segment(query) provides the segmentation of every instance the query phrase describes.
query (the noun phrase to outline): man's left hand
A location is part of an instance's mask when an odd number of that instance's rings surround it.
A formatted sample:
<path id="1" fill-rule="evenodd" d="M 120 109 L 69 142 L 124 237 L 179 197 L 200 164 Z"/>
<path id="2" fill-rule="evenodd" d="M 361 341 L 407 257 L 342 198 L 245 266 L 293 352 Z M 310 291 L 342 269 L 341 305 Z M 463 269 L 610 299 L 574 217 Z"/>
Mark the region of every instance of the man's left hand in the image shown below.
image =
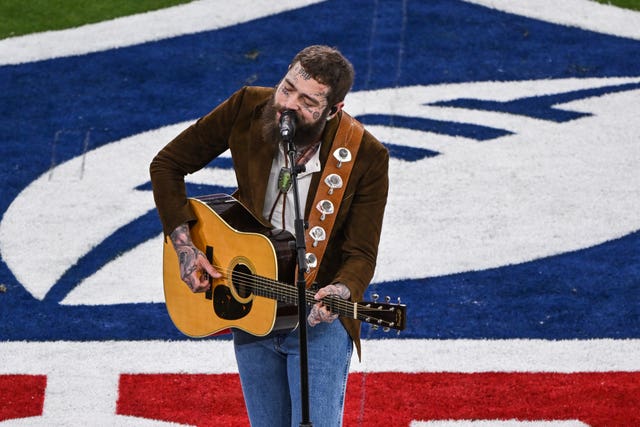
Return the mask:
<path id="1" fill-rule="evenodd" d="M 318 302 L 313 306 L 307 319 L 310 326 L 315 326 L 322 322 L 330 323 L 339 317 L 338 314 L 331 313 L 331 311 L 322 303 L 322 299 L 327 296 L 332 295 L 336 296 L 347 301 L 350 297 L 350 291 L 348 287 L 341 283 L 336 283 L 334 284 L 325 286 L 316 293 L 314 297 Z"/>

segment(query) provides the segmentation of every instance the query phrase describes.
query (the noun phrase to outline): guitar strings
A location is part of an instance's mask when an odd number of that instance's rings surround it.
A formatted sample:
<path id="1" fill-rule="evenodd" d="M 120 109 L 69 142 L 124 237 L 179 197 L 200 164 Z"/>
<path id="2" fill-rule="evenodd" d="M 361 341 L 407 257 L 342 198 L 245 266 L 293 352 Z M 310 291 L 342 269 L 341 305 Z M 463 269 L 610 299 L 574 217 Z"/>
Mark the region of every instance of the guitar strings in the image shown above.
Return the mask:
<path id="1" fill-rule="evenodd" d="M 250 290 L 257 294 L 261 296 L 267 296 L 271 295 L 276 301 L 278 295 L 284 295 L 285 301 L 297 305 L 298 299 L 298 292 L 295 286 L 264 277 L 230 269 L 224 268 L 218 265 L 213 265 L 220 273 L 226 273 L 225 277 L 233 283 L 245 288 L 240 290 Z M 376 309 L 348 301 L 334 295 L 330 295 L 321 300 L 327 305 L 330 310 L 350 317 L 353 312 L 354 304 L 357 309 L 357 315 L 358 319 L 371 323 L 375 323 L 385 326 L 393 326 L 395 322 L 389 322 L 375 316 L 375 313 L 380 313 L 380 308 Z M 305 290 L 306 298 L 314 301 L 315 292 L 311 290 Z M 260 295 L 259 291 L 263 291 L 263 295 Z M 309 304 L 309 300 L 304 302 Z"/>
<path id="2" fill-rule="evenodd" d="M 278 281 L 260 276 L 244 273 L 240 271 L 225 269 L 226 273 L 231 273 L 232 279 L 232 283 L 247 287 L 251 290 L 255 289 L 259 291 L 264 291 L 268 294 L 276 295 L 279 293 L 287 297 L 291 297 L 296 300 L 298 296 L 297 288 L 287 283 L 283 283 Z M 349 309 L 353 303 L 336 297 L 337 302 L 345 309 Z M 313 297 L 316 293 L 307 289 L 306 293 L 307 297 Z M 282 292 L 275 292 L 279 290 Z M 274 291 L 274 285 L 276 289 Z"/>

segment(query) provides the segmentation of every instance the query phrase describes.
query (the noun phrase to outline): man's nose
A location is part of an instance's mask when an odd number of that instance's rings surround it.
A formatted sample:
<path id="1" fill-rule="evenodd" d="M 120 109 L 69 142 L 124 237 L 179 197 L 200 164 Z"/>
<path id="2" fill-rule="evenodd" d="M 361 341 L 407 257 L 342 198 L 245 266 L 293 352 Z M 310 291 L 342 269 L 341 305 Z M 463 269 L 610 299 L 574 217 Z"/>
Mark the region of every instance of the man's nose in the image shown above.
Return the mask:
<path id="1" fill-rule="evenodd" d="M 288 110 L 291 110 L 296 111 L 300 109 L 299 105 L 298 100 L 293 97 L 290 97 L 284 102 L 283 107 Z"/>

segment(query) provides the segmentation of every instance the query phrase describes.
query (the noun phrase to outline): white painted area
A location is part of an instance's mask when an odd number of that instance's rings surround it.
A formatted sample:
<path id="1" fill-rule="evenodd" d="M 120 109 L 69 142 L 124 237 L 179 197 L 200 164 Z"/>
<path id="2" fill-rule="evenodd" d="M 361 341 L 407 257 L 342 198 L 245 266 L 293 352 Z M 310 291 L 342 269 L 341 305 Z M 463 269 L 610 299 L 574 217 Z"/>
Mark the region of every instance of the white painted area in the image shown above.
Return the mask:
<path id="1" fill-rule="evenodd" d="M 277 2 L 268 0 L 234 0 L 233 4 L 225 0 L 199 0 L 185 4 L 155 11 L 132 15 L 98 23 L 86 25 L 76 28 L 32 34 L 0 40 L 0 66 L 84 54 L 129 46 L 157 40 L 223 28 L 291 10 L 306 7 L 322 0 L 282 0 Z"/>
<path id="2" fill-rule="evenodd" d="M 596 32 L 640 40 L 640 12 L 621 8 L 612 5 L 602 4 L 592 0 L 528 0 L 524 1 L 504 0 L 463 0 L 467 2 L 489 7 L 498 10 L 557 24 L 574 27 Z"/>
<path id="3" fill-rule="evenodd" d="M 362 349 L 363 358 L 361 364 L 354 358 L 351 371 L 362 372 L 461 372 L 467 373 L 490 372 L 552 372 L 561 373 L 584 372 L 637 371 L 640 366 L 640 340 L 617 340 L 607 339 L 585 340 L 561 340 L 557 341 L 521 339 L 509 340 L 455 340 L 386 339 L 382 340 L 363 340 Z"/>
<path id="4" fill-rule="evenodd" d="M 0 250 L 4 260 L 20 282 L 35 298 L 42 299 L 68 268 L 76 264 L 79 259 L 119 228 L 138 218 L 155 207 L 151 192 L 134 190 L 149 181 L 148 165 L 158 150 L 178 133 L 187 124 L 178 124 L 142 134 L 137 137 L 138 144 L 128 139 L 107 145 L 72 159 L 47 172 L 34 181 L 19 194 L 6 211 L 0 225 Z M 138 266 L 160 265 L 131 259 L 136 265 L 130 264 L 128 270 L 132 274 L 138 274 Z M 148 259 L 157 258 L 162 254 L 150 252 Z"/>
<path id="5" fill-rule="evenodd" d="M 505 101 L 619 84 L 640 82 L 639 77 L 625 79 L 572 79 L 502 82 L 483 82 L 428 86 L 418 86 L 352 93 L 347 100 L 347 110 L 353 114 L 388 114 L 486 126 L 508 131 L 514 134 L 485 141 L 379 126 L 368 126 L 371 132 L 384 142 L 438 151 L 440 156 L 413 162 L 392 159 L 390 167 L 390 190 L 375 281 L 437 276 L 519 263 L 593 246 L 628 234 L 640 229 L 640 186 L 631 184 L 640 182 L 640 146 L 637 142 L 640 131 L 640 110 L 627 108 L 640 102 L 640 89 L 577 100 L 554 108 L 587 113 L 585 117 L 563 123 L 534 119 L 516 115 L 459 108 L 438 107 L 430 104 L 460 98 Z"/>

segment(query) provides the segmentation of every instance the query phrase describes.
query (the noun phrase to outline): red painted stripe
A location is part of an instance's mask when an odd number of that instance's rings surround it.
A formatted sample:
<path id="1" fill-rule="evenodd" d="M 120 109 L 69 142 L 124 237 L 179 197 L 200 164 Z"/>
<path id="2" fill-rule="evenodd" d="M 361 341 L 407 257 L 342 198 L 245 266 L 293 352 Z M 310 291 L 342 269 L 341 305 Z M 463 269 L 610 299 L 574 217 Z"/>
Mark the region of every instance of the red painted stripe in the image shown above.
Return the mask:
<path id="1" fill-rule="evenodd" d="M 40 375 L 0 375 L 0 421 L 42 415 L 43 411 L 44 399 L 46 384 L 46 376 Z"/>
<path id="2" fill-rule="evenodd" d="M 202 375 L 162 374 L 154 375 L 141 374 L 137 375 L 121 375 L 119 387 L 119 398 L 117 404 L 117 414 L 128 415 L 159 420 L 191 424 L 200 427 L 216 426 L 235 427 L 248 427 L 248 420 L 243 399 L 238 374 Z"/>
<path id="3" fill-rule="evenodd" d="M 350 393 L 364 397 L 364 401 L 347 400 L 348 425 L 380 426 L 385 425 L 407 426 L 411 420 L 480 419 L 559 420 L 579 420 L 594 427 L 640 425 L 640 373 L 626 373 L 609 372 L 564 374 L 546 373 L 482 373 L 472 374 L 450 373 L 421 373 L 417 374 L 393 373 L 357 374 L 350 378 Z M 389 408 L 392 413 L 387 417 L 380 415 L 388 411 L 384 408 Z M 360 414 L 357 418 L 351 414 Z"/>
<path id="4" fill-rule="evenodd" d="M 615 372 L 558 374 L 552 373 L 386 373 L 359 373 L 350 375 L 345 408 L 345 427 L 364 426 L 370 427 L 407 426 L 413 420 L 456 420 L 481 419 L 560 420 L 579 420 L 594 427 L 640 425 L 640 373 Z M 120 383 L 119 414 L 206 426 L 248 426 L 237 374 L 197 375 L 163 374 L 159 375 L 122 375 Z"/>

